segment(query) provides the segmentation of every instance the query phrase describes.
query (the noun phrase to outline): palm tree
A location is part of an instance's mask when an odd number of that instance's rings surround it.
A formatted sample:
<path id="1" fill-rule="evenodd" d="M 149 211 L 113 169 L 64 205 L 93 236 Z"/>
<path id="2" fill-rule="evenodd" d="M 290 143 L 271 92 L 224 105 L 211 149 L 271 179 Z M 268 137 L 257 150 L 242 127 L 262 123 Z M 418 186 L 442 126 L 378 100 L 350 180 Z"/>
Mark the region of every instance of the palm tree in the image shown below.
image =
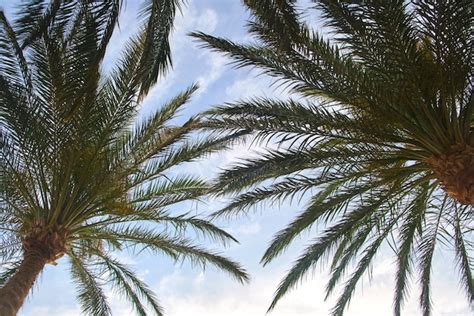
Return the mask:
<path id="1" fill-rule="evenodd" d="M 388 244 L 393 248 L 396 258 L 394 313 L 399 316 L 411 280 L 417 279 L 421 287 L 420 303 L 424 316 L 431 313 L 431 269 L 434 251 L 441 246 L 454 253 L 461 284 L 470 304 L 474 303 L 473 259 L 474 149 L 474 6 L 472 1 L 401 0 L 353 1 L 322 0 L 314 1 L 323 26 L 320 32 L 306 23 L 294 0 L 244 0 L 252 16 L 247 28 L 256 40 L 253 44 L 238 44 L 226 39 L 199 33 L 192 34 L 207 48 L 226 53 L 238 67 L 255 67 L 279 81 L 298 97 L 287 100 L 256 98 L 224 105 L 209 112 L 209 127 L 218 132 L 252 130 L 256 141 L 277 144 L 256 158 L 246 159 L 222 172 L 216 186 L 221 193 L 235 196 L 228 205 L 214 215 L 220 216 L 241 214 L 260 202 L 275 202 L 313 192 L 306 208 L 290 223 L 276 235 L 262 257 L 264 266 L 284 252 L 294 239 L 313 227 L 320 229 L 278 286 L 270 309 L 320 263 L 327 263 L 331 273 L 326 289 L 328 296 L 343 282 L 332 315 L 342 315 L 361 277 L 367 273 L 377 253 Z"/>
<path id="2" fill-rule="evenodd" d="M 145 119 L 137 120 L 137 107 L 160 75 L 165 72 L 170 62 L 168 37 L 179 1 L 164 0 L 146 1 L 142 15 L 143 23 L 138 34 L 130 40 L 114 70 L 106 74 L 100 68 L 121 8 L 122 1 L 32 1 L 23 5 L 13 25 L 0 13 L 0 124 L 1 128 L 0 193 L 0 248 L 1 264 L 0 314 L 7 316 L 16 314 L 38 276 L 47 264 L 54 264 L 63 254 L 69 259 L 70 271 L 83 312 L 92 315 L 111 315 L 104 291 L 104 285 L 116 289 L 133 305 L 138 315 L 162 314 L 162 310 L 153 292 L 136 275 L 132 269 L 118 260 L 116 253 L 122 250 L 141 251 L 145 250 L 166 255 L 174 260 L 189 260 L 197 264 L 211 264 L 242 282 L 248 279 L 246 272 L 236 263 L 211 250 L 204 249 L 189 237 L 203 235 L 219 243 L 235 241 L 233 237 L 210 222 L 187 213 L 173 214 L 166 208 L 182 201 L 195 201 L 208 192 L 208 183 L 197 177 L 168 171 L 173 167 L 227 147 L 233 137 L 217 137 L 197 138 L 193 133 L 200 125 L 200 117 L 193 117 L 181 125 L 173 125 L 173 117 L 190 98 L 197 86 L 192 86 Z"/>

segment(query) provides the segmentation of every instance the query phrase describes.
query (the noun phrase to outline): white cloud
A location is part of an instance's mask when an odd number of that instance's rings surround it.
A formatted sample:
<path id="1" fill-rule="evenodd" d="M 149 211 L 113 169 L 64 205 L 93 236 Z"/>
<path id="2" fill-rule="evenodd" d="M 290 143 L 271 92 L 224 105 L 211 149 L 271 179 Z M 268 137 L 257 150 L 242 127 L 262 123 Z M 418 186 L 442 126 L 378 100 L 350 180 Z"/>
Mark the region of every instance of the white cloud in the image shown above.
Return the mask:
<path id="1" fill-rule="evenodd" d="M 268 89 L 269 82 L 262 76 L 256 77 L 252 71 L 248 76 L 234 82 L 226 88 L 225 92 L 227 97 L 231 100 L 237 100 L 243 98 L 258 96 L 265 96 L 269 94 L 265 92 L 269 90 Z"/>
<path id="2" fill-rule="evenodd" d="M 232 233 L 234 231 L 240 235 L 238 236 L 250 236 L 255 235 L 261 232 L 261 227 L 260 223 L 256 222 L 250 222 L 252 223 L 247 223 L 243 224 L 231 229 Z"/>
<path id="3" fill-rule="evenodd" d="M 215 53 L 209 53 L 204 56 L 206 57 L 205 62 L 206 66 L 205 69 L 208 69 L 203 75 L 197 78 L 197 82 L 199 83 L 200 88 L 197 93 L 196 98 L 201 94 L 208 90 L 209 86 L 219 79 L 222 75 L 225 69 L 228 62 L 226 58 L 219 54 Z"/>
<path id="4" fill-rule="evenodd" d="M 211 271 L 203 272 L 196 268 L 191 272 L 177 268 L 170 274 L 161 278 L 158 284 L 153 287 L 168 316 L 222 316 L 264 316 L 275 289 L 287 267 L 273 265 L 267 268 L 257 268 L 252 271 L 252 280 L 250 284 L 242 285 L 235 282 L 222 273 Z M 370 285 L 365 278 L 362 286 L 359 286 L 345 316 L 376 316 L 392 314 L 393 283 L 393 263 L 386 258 L 376 262 L 373 271 L 373 278 Z M 328 279 L 328 275 L 317 271 L 294 290 L 284 297 L 269 316 L 303 316 L 328 315 L 335 301 L 333 296 L 328 302 L 324 301 L 324 287 Z M 434 300 L 434 316 L 466 316 L 471 314 L 463 296 L 456 284 L 449 276 L 445 278 L 437 276 L 434 280 L 433 288 Z M 20 311 L 21 316 L 77 316 L 81 314 L 78 306 L 57 305 L 52 300 L 50 304 L 37 304 L 26 311 Z M 117 294 L 111 291 L 107 291 L 113 310 L 113 315 L 124 316 L 134 315 L 130 305 L 121 300 Z M 410 298 L 407 302 L 403 311 L 404 316 L 420 315 L 417 300 L 419 293 L 414 286 Z"/>
<path id="5" fill-rule="evenodd" d="M 198 30 L 205 32 L 213 32 L 216 28 L 219 22 L 218 13 L 214 10 L 207 7 L 199 9 L 193 3 L 189 3 L 187 6 L 183 7 L 182 14 L 177 15 L 174 23 L 175 27 L 171 41 L 174 43 L 175 48 L 181 48 L 182 44 L 188 46 L 190 39 L 187 35 L 189 32 Z"/>
<path id="6" fill-rule="evenodd" d="M 72 308 L 68 306 L 66 307 L 54 305 L 49 305 L 51 306 L 38 306 L 31 308 L 27 313 L 23 313 L 20 309 L 20 315 L 25 316 L 76 316 L 81 315 L 81 312 L 79 308 Z"/>
<path id="7" fill-rule="evenodd" d="M 218 24 L 219 20 L 218 21 L 218 16 L 215 10 L 213 10 L 208 8 L 206 9 L 205 9 L 203 13 L 199 14 L 199 17 L 196 24 L 196 29 L 200 31 L 202 31 L 208 33 L 214 32 Z"/>
<path id="8" fill-rule="evenodd" d="M 158 294 L 165 307 L 168 316 L 186 316 L 190 315 L 203 316 L 255 316 L 264 315 L 277 285 L 284 273 L 282 266 L 265 269 L 255 269 L 252 282 L 248 285 L 243 286 L 214 273 L 208 276 L 198 273 L 193 276 L 185 275 L 178 269 L 173 274 L 162 279 L 158 286 Z M 394 265 L 388 260 L 380 260 L 374 267 L 373 279 L 369 284 L 366 279 L 358 288 L 345 315 L 350 316 L 375 316 L 392 315 L 393 281 Z M 335 295 L 325 302 L 324 287 L 328 279 L 328 275 L 315 272 L 313 276 L 307 279 L 298 287 L 281 300 L 270 316 L 303 316 L 328 315 L 335 302 Z M 437 285 L 437 289 L 434 293 L 436 303 L 433 315 L 454 316 L 470 315 L 469 309 L 466 305 L 463 296 L 458 293 L 455 283 L 449 282 L 444 282 Z M 406 304 L 402 314 L 408 316 L 420 314 L 417 298 L 419 294 L 415 288 Z"/>

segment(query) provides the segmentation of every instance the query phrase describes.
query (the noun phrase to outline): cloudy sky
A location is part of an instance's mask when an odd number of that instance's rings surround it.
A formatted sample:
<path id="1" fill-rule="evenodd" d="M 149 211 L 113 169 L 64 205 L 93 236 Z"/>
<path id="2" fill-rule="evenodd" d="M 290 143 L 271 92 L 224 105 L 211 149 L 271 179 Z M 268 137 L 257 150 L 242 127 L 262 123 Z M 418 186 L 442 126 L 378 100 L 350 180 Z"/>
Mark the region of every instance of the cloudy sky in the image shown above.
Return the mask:
<path id="1" fill-rule="evenodd" d="M 299 240 L 282 256 L 264 269 L 258 262 L 273 233 L 281 229 L 302 208 L 302 204 L 285 204 L 260 208 L 250 217 L 219 223 L 241 241 L 239 245 L 231 245 L 222 252 L 241 262 L 253 276 L 249 285 L 241 285 L 211 268 L 204 271 L 185 262 L 177 265 L 168 259 L 160 256 L 144 254 L 137 256 L 127 253 L 120 254 L 121 259 L 132 266 L 157 294 L 168 315 L 177 316 L 253 316 L 264 315 L 279 281 L 310 237 L 318 232 L 312 231 Z M 269 86 L 272 82 L 255 71 L 233 69 L 225 57 L 199 48 L 199 44 L 187 36 L 188 32 L 196 30 L 227 37 L 240 42 L 249 40 L 244 28 L 248 15 L 242 6 L 240 0 L 190 0 L 177 20 L 172 39 L 174 67 L 167 77 L 161 80 L 144 101 L 141 110 L 142 117 L 152 112 L 165 101 L 194 82 L 198 82 L 201 88 L 182 114 L 182 119 L 218 104 L 251 96 L 266 96 L 287 97 L 287 91 L 279 91 Z M 80 315 L 80 310 L 74 299 L 75 291 L 62 260 L 58 266 L 48 266 L 19 315 L 26 316 L 55 316 Z M 371 279 L 366 278 L 359 286 L 346 315 L 392 315 L 394 257 L 389 249 L 384 249 L 379 255 L 373 267 Z M 327 270 L 321 269 L 315 271 L 303 284 L 284 298 L 269 316 L 303 316 L 328 315 L 334 301 L 334 297 L 325 302 L 323 290 L 327 279 Z M 471 315 L 464 296 L 457 283 L 457 276 L 453 270 L 453 259 L 449 252 L 442 252 L 435 258 L 433 287 L 434 315 L 452 316 Z M 104 69 L 112 67 L 114 59 L 118 57 L 125 41 L 136 29 L 137 11 L 141 1 L 128 0 L 121 19 L 120 26 L 110 47 Z M 197 172 L 204 176 L 215 174 L 219 169 L 240 157 L 246 156 L 251 148 L 240 146 L 232 151 L 213 156 L 207 160 L 184 166 L 183 171 Z M 182 205 L 175 208 L 175 212 L 191 211 L 205 215 L 223 205 L 224 199 L 196 205 Z M 411 287 L 411 295 L 405 306 L 403 315 L 420 315 L 417 305 L 418 291 L 415 281 Z M 115 315 L 133 315 L 133 311 L 112 292 L 109 293 Z M 0 4 L 10 16 L 15 0 L 0 0 Z M 308 14 L 307 19 L 316 19 L 316 15 Z M 211 248 L 216 246 L 206 243 Z"/>

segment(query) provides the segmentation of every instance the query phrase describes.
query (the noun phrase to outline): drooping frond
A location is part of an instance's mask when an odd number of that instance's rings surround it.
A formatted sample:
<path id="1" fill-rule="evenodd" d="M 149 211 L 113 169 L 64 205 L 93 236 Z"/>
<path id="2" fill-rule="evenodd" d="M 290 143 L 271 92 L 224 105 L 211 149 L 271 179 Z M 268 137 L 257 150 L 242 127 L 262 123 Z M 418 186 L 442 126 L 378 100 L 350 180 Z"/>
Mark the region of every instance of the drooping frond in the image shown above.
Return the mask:
<path id="1" fill-rule="evenodd" d="M 71 274 L 77 289 L 77 295 L 80 301 L 82 310 L 85 313 L 91 315 L 111 315 L 111 311 L 106 299 L 105 294 L 102 288 L 98 283 L 100 278 L 97 274 L 93 272 L 77 257 L 70 254 Z"/>
<path id="2" fill-rule="evenodd" d="M 141 228 L 135 225 L 122 225 L 111 228 L 103 228 L 104 233 L 98 232 L 96 236 L 91 236 L 91 238 L 107 240 L 111 239 L 124 244 L 124 246 L 136 248 L 142 248 L 153 252 L 165 254 L 176 260 L 188 259 L 194 264 L 198 264 L 205 268 L 208 263 L 226 272 L 240 282 L 244 282 L 248 280 L 248 276 L 239 264 L 228 259 L 217 253 L 212 252 L 193 244 L 190 240 L 177 236 L 172 236 L 165 232 L 160 233 L 147 229 Z"/>
<path id="3" fill-rule="evenodd" d="M 182 0 L 146 0 L 142 13 L 145 18 L 143 26 L 146 30 L 147 35 L 144 43 L 145 49 L 140 62 L 140 71 L 143 78 L 140 94 L 140 96 L 145 96 L 153 84 L 155 84 L 159 76 L 165 73 L 167 68 L 171 65 L 171 53 L 169 41 L 169 37 L 173 27 L 174 18 L 177 10 L 179 10 L 184 1 Z"/>
<path id="4" fill-rule="evenodd" d="M 101 254 L 95 260 L 99 261 L 95 263 L 105 276 L 105 278 L 112 286 L 116 290 L 123 293 L 123 294 L 132 304 L 138 315 L 147 315 L 147 307 L 148 305 L 156 316 L 163 316 L 163 310 L 153 292 L 140 280 L 136 274 L 125 265 L 121 263 L 117 260 L 108 256 Z"/>

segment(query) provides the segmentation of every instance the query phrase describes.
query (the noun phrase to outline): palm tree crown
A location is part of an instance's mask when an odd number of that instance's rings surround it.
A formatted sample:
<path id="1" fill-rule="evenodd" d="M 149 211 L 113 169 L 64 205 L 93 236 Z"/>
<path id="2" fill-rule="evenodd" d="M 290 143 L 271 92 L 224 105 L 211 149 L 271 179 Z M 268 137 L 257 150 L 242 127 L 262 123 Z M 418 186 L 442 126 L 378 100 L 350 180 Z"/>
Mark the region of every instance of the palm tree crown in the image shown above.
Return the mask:
<path id="1" fill-rule="evenodd" d="M 277 149 L 269 149 L 257 158 L 247 159 L 221 173 L 217 186 L 222 194 L 236 194 L 231 203 L 215 215 L 240 214 L 259 202 L 286 199 L 310 190 L 314 192 L 306 208 L 287 226 L 277 233 L 262 258 L 262 264 L 268 264 L 284 251 L 297 236 L 315 226 L 322 228 L 297 260 L 279 285 L 270 309 L 320 262 L 329 261 L 331 274 L 326 290 L 329 296 L 349 272 L 333 311 L 334 316 L 343 313 L 360 279 L 368 270 L 381 246 L 387 243 L 395 250 L 397 264 L 394 312 L 399 315 L 408 291 L 408 283 L 416 275 L 421 285 L 420 303 L 425 316 L 431 313 L 430 281 L 433 255 L 440 242 L 454 252 L 461 283 L 471 305 L 474 301 L 472 242 L 474 191 L 474 85 L 474 6 L 472 1 L 437 1 L 433 0 L 393 1 L 348 1 L 326 0 L 314 1 L 325 27 L 325 36 L 304 23 L 295 0 L 243 0 L 252 15 L 247 27 L 257 40 L 254 44 L 240 44 L 201 33 L 192 34 L 209 48 L 226 53 L 238 67 L 254 66 L 285 84 L 300 98 L 287 101 L 260 98 L 232 103 L 209 112 L 209 127 L 218 131 L 253 130 L 258 141 L 271 141 L 278 144 Z"/>
<path id="2" fill-rule="evenodd" d="M 168 170 L 177 165 L 225 148 L 232 137 L 196 139 L 191 133 L 202 124 L 197 116 L 179 126 L 173 125 L 172 120 L 181 107 L 188 101 L 196 87 L 191 87 L 171 100 L 149 117 L 137 122 L 137 107 L 160 75 L 164 73 L 171 60 L 168 39 L 175 13 L 181 2 L 177 0 L 146 0 L 142 15 L 143 23 L 138 34 L 130 40 L 114 70 L 106 74 L 100 68 L 107 46 L 117 23 L 122 1 L 32 1 L 24 6 L 12 25 L 0 11 L 0 154 L 0 230 L 1 238 L 0 315 L 15 315 L 36 278 L 47 263 L 53 263 L 63 255 L 68 256 L 71 273 L 84 314 L 109 315 L 110 311 L 102 286 L 112 286 L 129 300 L 139 315 L 163 314 L 153 292 L 129 268 L 114 257 L 113 253 L 125 249 L 148 250 L 166 255 L 175 260 L 190 259 L 193 263 L 213 265 L 241 281 L 247 281 L 247 274 L 238 264 L 216 253 L 193 243 L 186 235 L 187 227 L 219 242 L 235 241 L 233 237 L 210 222 L 188 214 L 172 215 L 166 207 L 182 201 L 195 200 L 209 191 L 205 180 L 189 175 L 171 175 Z"/>

